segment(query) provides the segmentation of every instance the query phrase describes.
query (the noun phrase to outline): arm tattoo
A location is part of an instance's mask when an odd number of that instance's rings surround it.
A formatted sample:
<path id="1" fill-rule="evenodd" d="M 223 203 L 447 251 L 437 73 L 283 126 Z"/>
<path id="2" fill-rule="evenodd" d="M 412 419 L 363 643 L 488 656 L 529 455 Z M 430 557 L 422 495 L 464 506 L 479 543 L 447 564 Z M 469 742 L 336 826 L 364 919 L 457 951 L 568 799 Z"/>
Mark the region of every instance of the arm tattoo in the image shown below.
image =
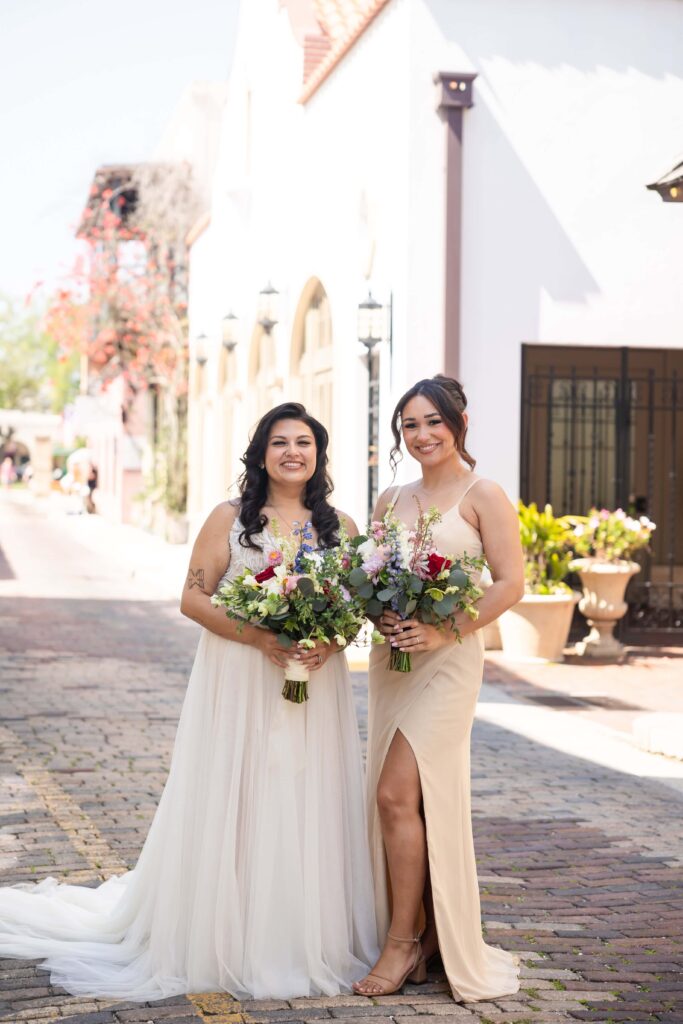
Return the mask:
<path id="1" fill-rule="evenodd" d="M 187 580 L 188 589 L 191 589 L 196 586 L 201 590 L 204 591 L 205 582 L 204 577 L 204 570 L 200 568 L 195 571 L 190 569 Z"/>

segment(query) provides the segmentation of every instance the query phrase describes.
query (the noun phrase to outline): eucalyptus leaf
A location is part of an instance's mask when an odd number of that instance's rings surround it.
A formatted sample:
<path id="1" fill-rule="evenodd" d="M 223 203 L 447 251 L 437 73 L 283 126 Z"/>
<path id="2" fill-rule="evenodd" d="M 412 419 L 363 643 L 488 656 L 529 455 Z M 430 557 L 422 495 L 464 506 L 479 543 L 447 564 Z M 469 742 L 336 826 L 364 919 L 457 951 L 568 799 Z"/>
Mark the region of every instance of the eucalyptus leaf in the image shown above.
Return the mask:
<path id="1" fill-rule="evenodd" d="M 383 611 L 384 606 L 380 601 L 373 597 L 367 601 L 365 609 L 367 615 L 373 616 L 380 615 Z"/>
<path id="2" fill-rule="evenodd" d="M 406 594 L 402 593 L 398 598 L 398 609 L 401 614 L 405 615 L 407 608 L 408 602 L 408 598 Z"/>
<path id="3" fill-rule="evenodd" d="M 423 582 L 416 574 L 412 574 L 409 579 L 408 587 L 411 592 L 418 594 L 422 592 L 423 588 Z"/>
<path id="4" fill-rule="evenodd" d="M 349 575 L 349 583 L 354 587 L 358 588 L 368 582 L 369 578 L 366 572 L 361 567 L 357 567 L 352 569 Z"/>
<path id="5" fill-rule="evenodd" d="M 363 599 L 368 599 L 374 596 L 374 589 L 373 585 L 371 581 L 367 580 L 367 582 L 357 588 L 357 592 L 359 597 Z"/>
<path id="6" fill-rule="evenodd" d="M 411 615 L 415 610 L 417 606 L 417 600 L 413 598 L 408 601 L 406 606 L 405 611 L 407 615 Z"/>
<path id="7" fill-rule="evenodd" d="M 383 602 L 388 602 L 396 595 L 397 591 L 396 588 L 388 587 L 381 590 L 377 593 L 377 599 Z"/>
<path id="8" fill-rule="evenodd" d="M 306 577 L 302 577 L 297 582 L 297 588 L 304 596 L 309 597 L 313 596 L 315 593 L 315 586 L 312 580 Z"/>
<path id="9" fill-rule="evenodd" d="M 320 612 L 324 611 L 328 603 L 326 598 L 322 597 L 318 597 L 312 602 L 312 607 L 315 612 Z"/>
<path id="10" fill-rule="evenodd" d="M 449 585 L 456 586 L 460 589 L 464 588 L 467 584 L 468 580 L 467 574 L 461 569 L 453 569 L 448 577 Z"/>

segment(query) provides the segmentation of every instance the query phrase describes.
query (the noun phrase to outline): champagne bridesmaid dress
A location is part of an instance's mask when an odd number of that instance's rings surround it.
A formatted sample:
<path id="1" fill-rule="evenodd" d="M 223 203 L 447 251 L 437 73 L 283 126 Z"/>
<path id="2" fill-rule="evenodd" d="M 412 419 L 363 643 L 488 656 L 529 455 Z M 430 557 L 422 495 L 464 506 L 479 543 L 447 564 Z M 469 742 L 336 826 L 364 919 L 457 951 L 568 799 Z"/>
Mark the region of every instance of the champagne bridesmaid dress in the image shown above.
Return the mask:
<path id="1" fill-rule="evenodd" d="M 388 749 L 397 730 L 408 740 L 416 758 L 421 781 L 430 873 L 439 946 L 446 974 L 455 999 L 467 1001 L 493 999 L 519 990 L 518 959 L 506 951 L 486 945 L 482 937 L 479 892 L 471 823 L 470 766 L 470 735 L 483 672 L 483 632 L 475 631 L 458 644 L 412 655 L 412 672 L 401 674 L 389 669 L 390 644 L 374 647 L 370 659 L 368 768 L 369 830 L 375 882 L 375 904 L 380 941 L 384 941 L 391 921 L 389 881 L 376 797 L 377 785 Z M 437 551 L 448 556 L 463 554 L 479 556 L 484 552 L 480 534 L 460 515 L 460 503 L 478 479 L 470 480 L 456 505 L 444 513 L 432 534 Z M 393 496 L 392 506 L 398 505 L 399 487 Z M 408 515 L 407 501 L 401 510 Z"/>

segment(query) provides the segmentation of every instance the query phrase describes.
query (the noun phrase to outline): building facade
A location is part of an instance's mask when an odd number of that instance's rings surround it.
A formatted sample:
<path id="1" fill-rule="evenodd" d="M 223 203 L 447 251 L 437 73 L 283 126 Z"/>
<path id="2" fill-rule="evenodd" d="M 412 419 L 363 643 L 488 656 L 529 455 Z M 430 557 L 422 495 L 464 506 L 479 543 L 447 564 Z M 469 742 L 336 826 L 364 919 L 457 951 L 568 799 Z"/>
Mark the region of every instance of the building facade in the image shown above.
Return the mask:
<path id="1" fill-rule="evenodd" d="M 390 415 L 397 397 L 417 379 L 445 370 L 458 374 L 470 399 L 470 446 L 482 474 L 499 480 L 513 498 L 552 502 L 557 512 L 584 512 L 590 504 L 628 504 L 659 522 L 642 615 L 674 629 L 683 603 L 683 385 L 683 295 L 671 274 L 682 238 L 681 207 L 665 203 L 645 187 L 673 163 L 675 139 L 683 137 L 683 6 L 675 0 L 598 0 L 590 5 L 484 0 L 296 0 L 251 0 L 242 10 L 210 208 L 192 240 L 190 285 L 191 340 L 189 510 L 193 528 L 234 482 L 249 429 L 265 409 L 286 398 L 302 399 L 330 426 L 337 500 L 362 522 L 368 503 L 368 386 L 365 350 L 358 341 L 357 308 L 368 290 L 391 310 L 390 324 L 379 347 L 378 488 L 389 485 Z M 277 323 L 263 330 L 259 295 L 270 281 L 278 291 Z M 417 472 L 403 462 L 398 481 Z"/>

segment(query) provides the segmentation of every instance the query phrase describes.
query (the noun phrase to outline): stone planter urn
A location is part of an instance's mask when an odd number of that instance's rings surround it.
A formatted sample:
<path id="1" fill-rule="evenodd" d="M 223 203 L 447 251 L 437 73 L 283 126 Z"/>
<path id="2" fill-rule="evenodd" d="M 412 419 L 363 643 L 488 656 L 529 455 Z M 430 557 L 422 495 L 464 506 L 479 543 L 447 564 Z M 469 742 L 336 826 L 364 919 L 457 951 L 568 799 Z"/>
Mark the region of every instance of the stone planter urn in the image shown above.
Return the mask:
<path id="1" fill-rule="evenodd" d="M 561 662 L 568 637 L 574 608 L 580 595 L 574 591 L 549 595 L 526 594 L 520 602 L 502 614 L 498 620 L 504 656 L 514 660 L 549 662 Z"/>
<path id="2" fill-rule="evenodd" d="M 580 577 L 584 593 L 579 602 L 579 610 L 587 618 L 590 631 L 585 638 L 576 645 L 576 653 L 584 657 L 617 660 L 622 654 L 623 646 L 613 635 L 615 625 L 625 615 L 628 606 L 623 597 L 630 578 L 641 570 L 637 563 L 629 561 L 608 562 L 589 557 L 574 560 L 571 567 Z"/>

